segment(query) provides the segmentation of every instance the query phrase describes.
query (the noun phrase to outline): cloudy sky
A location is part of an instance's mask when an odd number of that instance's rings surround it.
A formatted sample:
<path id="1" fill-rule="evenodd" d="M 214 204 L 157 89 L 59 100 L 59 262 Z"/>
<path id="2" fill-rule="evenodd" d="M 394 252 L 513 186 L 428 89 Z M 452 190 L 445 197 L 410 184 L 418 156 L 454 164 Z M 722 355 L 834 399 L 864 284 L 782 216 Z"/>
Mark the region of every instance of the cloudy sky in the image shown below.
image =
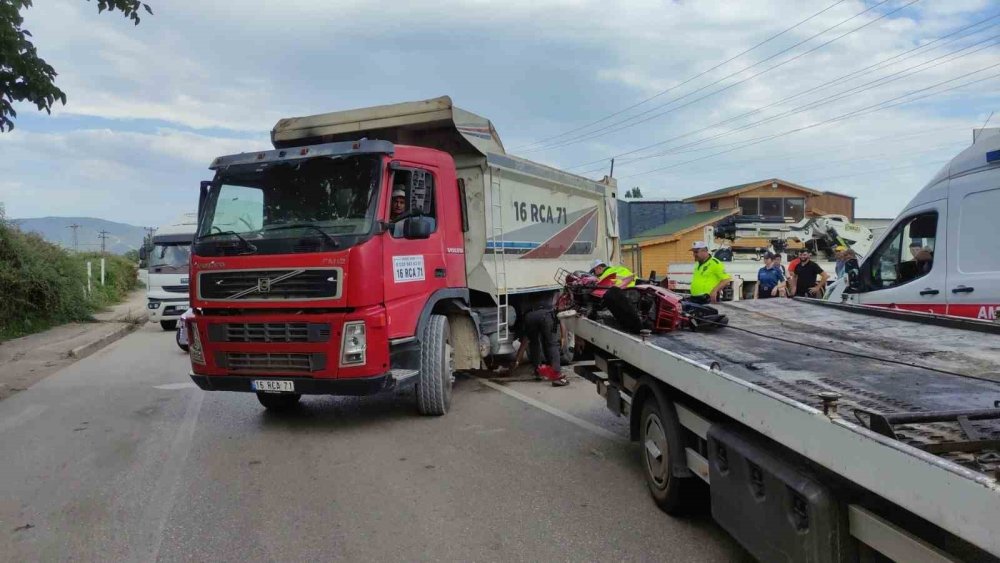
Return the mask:
<path id="1" fill-rule="evenodd" d="M 1000 126 L 1000 2 L 985 0 L 845 0 L 635 1 L 541 0 L 398 2 L 375 0 L 148 0 L 155 12 L 136 27 L 116 14 L 98 14 L 95 3 L 81 0 L 39 0 L 23 14 L 41 55 L 56 68 L 69 102 L 47 115 L 21 104 L 14 132 L 0 134 L 0 198 L 10 217 L 84 214 L 139 225 L 157 225 L 196 205 L 198 181 L 211 177 L 207 167 L 213 156 L 268 147 L 269 131 L 277 118 L 450 95 L 458 105 L 492 120 L 509 152 L 599 179 L 614 155 L 620 188 L 640 186 L 646 198 L 677 199 L 724 186 L 773 177 L 856 196 L 859 216 L 893 217 L 948 158 L 971 142 L 971 131 L 996 110 L 991 126 Z"/>

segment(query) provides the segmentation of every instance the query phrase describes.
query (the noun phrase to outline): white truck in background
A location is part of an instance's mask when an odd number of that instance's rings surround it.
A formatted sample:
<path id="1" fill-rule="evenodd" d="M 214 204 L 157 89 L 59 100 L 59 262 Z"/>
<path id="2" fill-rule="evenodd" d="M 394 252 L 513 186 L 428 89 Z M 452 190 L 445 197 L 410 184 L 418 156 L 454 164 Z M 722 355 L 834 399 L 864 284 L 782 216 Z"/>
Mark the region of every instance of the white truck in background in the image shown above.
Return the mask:
<path id="1" fill-rule="evenodd" d="M 1000 151 L 1000 128 L 973 130 L 973 144 L 954 157 L 913 199 L 873 246 L 874 250 L 862 261 L 857 283 L 850 288 L 842 281 L 828 290 L 827 300 L 996 321 L 1000 316 Z"/>
<path id="2" fill-rule="evenodd" d="M 197 229 L 197 213 L 185 213 L 167 225 L 158 228 L 152 238 L 152 248 L 148 250 L 144 246 L 140 251 L 140 256 L 148 261 L 147 301 L 150 322 L 159 322 L 163 330 L 175 330 L 179 318 L 189 307 L 188 285 L 191 244 Z"/>

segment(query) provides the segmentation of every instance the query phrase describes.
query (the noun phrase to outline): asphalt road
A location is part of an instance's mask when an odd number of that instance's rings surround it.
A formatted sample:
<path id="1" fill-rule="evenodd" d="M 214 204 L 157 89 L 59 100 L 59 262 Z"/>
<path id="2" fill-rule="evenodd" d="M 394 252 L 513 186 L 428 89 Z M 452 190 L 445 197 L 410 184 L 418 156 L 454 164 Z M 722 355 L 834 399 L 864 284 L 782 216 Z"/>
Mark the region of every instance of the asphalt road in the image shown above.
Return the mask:
<path id="1" fill-rule="evenodd" d="M 607 414 L 594 390 L 582 379 L 563 389 L 533 382 L 506 384 L 507 394 L 474 378 L 458 381 L 451 413 L 438 419 L 417 416 L 410 397 L 338 398 L 306 397 L 298 413 L 280 416 L 266 413 L 251 394 L 203 393 L 187 380 L 187 357 L 174 346 L 172 335 L 151 325 L 0 403 L 0 551 L 4 560 L 316 561 L 320 560 L 587 561 L 602 560 L 731 561 L 748 557 L 705 513 L 682 521 L 663 515 L 648 498 L 637 459 L 637 446 L 627 442 L 624 423 Z"/>

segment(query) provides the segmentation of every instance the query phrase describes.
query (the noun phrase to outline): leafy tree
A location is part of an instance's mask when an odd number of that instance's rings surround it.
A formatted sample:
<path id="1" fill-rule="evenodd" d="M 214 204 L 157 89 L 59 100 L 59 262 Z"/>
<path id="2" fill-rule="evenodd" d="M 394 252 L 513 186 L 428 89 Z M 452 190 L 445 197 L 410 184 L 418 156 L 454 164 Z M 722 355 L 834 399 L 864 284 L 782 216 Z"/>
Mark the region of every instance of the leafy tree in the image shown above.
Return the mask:
<path id="1" fill-rule="evenodd" d="M 633 198 L 643 198 L 642 192 L 638 186 L 637 186 L 633 188 Z"/>
<path id="2" fill-rule="evenodd" d="M 12 103 L 25 101 L 36 105 L 39 111 L 43 110 L 50 114 L 52 105 L 58 101 L 65 105 L 67 97 L 65 93 L 54 84 L 56 70 L 38 55 L 29 31 L 22 28 L 23 20 L 21 11 L 32 6 L 32 0 L 0 0 L 0 133 L 14 128 L 13 120 L 17 115 Z M 140 10 L 144 9 L 149 14 L 153 13 L 149 5 L 138 0 L 96 0 L 99 12 L 119 10 L 124 17 L 138 25 L 140 21 Z"/>
<path id="3" fill-rule="evenodd" d="M 630 189 L 626 191 L 623 198 L 630 199 L 632 198 L 632 190 Z"/>

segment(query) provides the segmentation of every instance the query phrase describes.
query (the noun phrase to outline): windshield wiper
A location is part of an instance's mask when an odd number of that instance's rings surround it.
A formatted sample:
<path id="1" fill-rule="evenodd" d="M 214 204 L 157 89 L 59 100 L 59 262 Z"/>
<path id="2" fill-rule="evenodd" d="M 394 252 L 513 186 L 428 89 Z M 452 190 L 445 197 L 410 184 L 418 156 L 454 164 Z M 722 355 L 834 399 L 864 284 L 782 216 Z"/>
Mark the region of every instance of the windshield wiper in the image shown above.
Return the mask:
<path id="1" fill-rule="evenodd" d="M 249 242 L 238 233 L 231 230 L 226 231 L 218 230 L 218 232 L 206 234 L 198 238 L 203 239 L 223 235 L 232 235 L 236 237 L 251 254 L 257 252 L 257 247 Z"/>
<path id="2" fill-rule="evenodd" d="M 280 225 L 278 226 L 270 227 L 263 229 L 266 231 L 289 230 L 289 229 L 302 228 L 311 229 L 319 233 L 328 241 L 332 248 L 339 248 L 339 243 L 325 231 L 321 228 L 313 224 L 301 223 L 296 224 Z"/>

